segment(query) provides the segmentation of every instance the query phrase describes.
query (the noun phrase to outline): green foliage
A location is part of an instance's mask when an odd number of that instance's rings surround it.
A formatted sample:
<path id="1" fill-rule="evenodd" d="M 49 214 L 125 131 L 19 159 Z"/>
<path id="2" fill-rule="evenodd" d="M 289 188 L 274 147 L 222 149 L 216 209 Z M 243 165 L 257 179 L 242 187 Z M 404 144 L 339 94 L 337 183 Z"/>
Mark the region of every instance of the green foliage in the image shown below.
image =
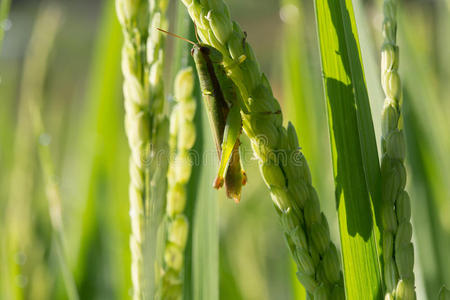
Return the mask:
<path id="1" fill-rule="evenodd" d="M 55 180 L 55 174 L 54 165 L 51 155 L 48 142 L 46 140 L 46 133 L 41 114 L 43 87 L 43 82 L 46 73 L 48 57 L 61 22 L 61 7 L 50 5 L 43 7 L 37 19 L 27 51 L 27 56 L 25 60 L 23 75 L 24 80 L 22 84 L 24 105 L 23 109 L 28 111 L 28 115 L 34 135 L 32 139 L 37 145 L 38 155 L 43 175 L 50 219 L 54 236 L 55 250 L 58 257 L 58 261 L 61 268 L 67 296 L 70 300 L 78 300 L 79 298 L 75 282 L 67 261 L 67 252 L 63 229 L 62 216 L 62 201 L 59 187 Z"/>
<path id="2" fill-rule="evenodd" d="M 64 216 L 67 224 L 65 230 L 73 263 L 75 267 L 75 274 L 80 293 L 80 298 L 106 298 L 111 295 L 117 295 L 123 298 L 128 298 L 130 285 L 129 266 L 130 262 L 129 247 L 129 220 L 128 215 L 127 188 L 128 178 L 122 174 L 126 174 L 128 161 L 123 159 L 127 154 L 126 144 L 122 126 L 123 120 L 121 89 L 122 76 L 120 70 L 120 60 L 122 41 L 120 24 L 117 20 L 114 2 L 103 5 L 98 28 L 95 34 L 96 40 L 88 72 L 88 83 L 84 97 L 84 106 L 76 102 L 69 110 L 70 115 L 76 115 L 80 118 L 72 118 L 67 134 L 69 142 L 65 156 L 72 158 L 64 165 L 62 178 L 69 178 L 77 188 L 74 194 L 66 192 L 67 198 L 64 207 L 67 212 Z M 107 281 L 115 283 L 114 288 L 108 288 Z M 107 235 L 110 239 L 101 239 L 102 234 Z M 113 148 L 116 151 L 106 151 Z"/>
<path id="3" fill-rule="evenodd" d="M 328 114 L 336 190 L 336 198 L 339 216 L 340 232 L 347 297 L 352 298 L 368 297 L 373 298 L 382 298 L 382 286 L 377 249 L 378 230 L 373 222 L 372 203 L 378 216 L 380 201 L 380 174 L 377 150 L 364 75 L 359 50 L 358 36 L 351 1 L 337 0 L 317 0 L 316 11 L 323 72 L 323 81 L 328 108 Z"/>
<path id="4" fill-rule="evenodd" d="M 285 233 L 288 245 L 299 269 L 298 278 L 303 284 L 308 292 L 312 295 L 316 292 L 337 297 L 344 297 L 339 261 L 335 247 L 330 240 L 328 224 L 325 217 L 321 212 L 316 191 L 311 185 L 311 176 L 305 159 L 300 151 L 295 130 L 291 123 L 284 129 L 279 104 L 273 96 L 270 86 L 266 78 L 260 71 L 252 50 L 239 26 L 231 21 L 227 6 L 222 2 L 206 1 L 200 4 L 194 1 L 183 1 L 197 27 L 202 41 L 222 52 L 225 67 L 229 69 L 229 75 L 239 89 L 243 101 L 242 105 L 243 129 L 251 140 L 254 153 L 259 161 L 261 173 L 269 189 Z M 201 17 L 207 12 L 206 18 Z"/>
<path id="5" fill-rule="evenodd" d="M 448 125 L 448 94 L 442 93 L 446 86 L 443 74 L 437 75 L 435 61 L 439 62 L 443 69 L 449 69 L 449 65 L 438 56 L 430 56 L 426 55 L 440 38 L 429 33 L 439 30 L 438 24 L 442 21 L 435 23 L 430 21 L 448 14 L 441 11 L 430 10 L 426 15 L 418 7 L 398 6 L 398 42 L 401 47 L 401 66 L 400 71 L 404 84 L 403 103 L 404 127 L 407 145 L 407 165 L 410 169 L 409 175 L 410 183 L 407 187 L 411 199 L 412 219 L 414 234 L 418 242 L 413 243 L 419 258 L 415 263 L 416 281 L 418 298 L 423 297 L 425 292 L 419 290 L 421 284 L 425 285 L 427 295 L 430 299 L 435 297 L 442 284 L 448 285 L 450 279 L 448 253 L 450 246 L 449 227 L 443 213 L 448 208 L 449 189 L 443 188 L 450 177 L 447 155 L 449 147 L 448 139 L 443 139 Z M 417 37 L 426 40 L 425 47 L 421 47 L 417 41 Z M 433 8 L 439 10 L 439 6 Z"/>
<path id="6" fill-rule="evenodd" d="M 0 30 L 0 53 L 2 48 L 4 35 L 5 27 L 5 22 L 7 19 L 11 3 L 11 0 L 3 0 L 0 4 L 0 25 L 1 23 Z"/>
<path id="7" fill-rule="evenodd" d="M 448 1 L 440 0 L 398 2 L 398 39 L 382 47 L 381 2 L 353 2 L 349 0 L 297 1 L 226 1 L 230 9 L 220 0 L 174 1 L 167 6 L 171 27 L 164 19 L 167 0 L 118 0 L 122 25 L 118 21 L 114 1 L 68 1 L 56 3 L 63 8 L 64 21 L 43 31 L 35 20 L 43 17 L 33 1 L 0 1 L 0 99 L 0 224 L 0 299 L 66 299 L 76 287 L 80 299 L 129 299 L 134 293 L 131 270 L 130 234 L 135 237 L 130 220 L 129 182 L 143 174 L 144 197 L 163 199 L 142 223 L 145 241 L 141 250 L 148 255 L 138 268 L 153 278 L 143 285 L 142 292 L 159 292 L 160 281 L 172 274 L 171 291 L 186 299 L 336 299 L 346 294 L 346 299 L 384 297 L 386 277 L 395 279 L 388 287 L 397 299 L 412 297 L 411 262 L 414 254 L 414 282 L 417 299 L 446 299 L 450 282 L 450 225 L 448 214 L 450 207 L 450 171 L 448 127 L 450 62 L 448 52 L 450 37 Z M 148 165 L 147 171 L 129 173 L 129 150 L 126 131 L 135 150 L 142 136 L 148 141 L 158 137 L 164 149 L 171 140 L 170 132 L 157 129 L 168 113 L 180 111 L 173 92 L 175 75 L 180 69 L 194 65 L 190 53 L 192 45 L 178 39 L 167 39 L 153 27 L 165 29 L 196 42 L 194 27 L 184 3 L 188 4 L 202 41 L 217 48 L 224 55 L 226 71 L 244 97 L 244 131 L 240 139 L 240 155 L 249 179 L 238 205 L 226 199 L 225 191 L 216 191 L 211 186 L 218 167 L 217 155 L 196 75 L 193 93 L 197 108 L 192 121 L 197 135 L 190 153 L 194 163 L 186 183 L 187 170 L 165 174 L 166 166 Z M 382 242 L 381 183 L 376 141 L 381 139 L 382 126 L 386 129 L 379 147 L 383 164 L 408 173 L 405 187 L 385 218 L 384 247 Z M 167 209 L 165 179 L 184 178 L 186 207 L 158 226 Z M 382 119 L 382 81 L 389 94 L 398 75 L 402 79 L 403 97 L 392 97 Z M 164 260 L 165 238 L 169 236 L 171 258 L 180 256 L 175 273 Z M 143 103 L 122 101 L 121 48 L 125 42 L 125 96 Z M 28 52 L 31 36 L 41 36 L 35 45 L 46 45 L 54 32 L 59 32 L 52 47 L 39 46 Z M 298 156 L 300 166 L 281 163 L 273 153 Z M 322 76 L 326 80 L 326 101 L 322 101 Z M 56 18 L 44 17 L 46 24 L 55 24 Z M 380 64 L 387 70 L 380 79 Z M 330 121 L 329 134 L 326 119 L 327 107 Z M 318 22 L 319 42 L 313 25 Z M 193 127 L 184 123 L 180 132 Z M 336 208 L 335 194 L 342 196 Z M 298 276 L 310 292 L 307 296 Z M 390 277 L 391 272 L 408 276 Z M 183 121 L 190 114 L 178 114 Z M 280 220 L 285 233 L 280 235 Z"/>

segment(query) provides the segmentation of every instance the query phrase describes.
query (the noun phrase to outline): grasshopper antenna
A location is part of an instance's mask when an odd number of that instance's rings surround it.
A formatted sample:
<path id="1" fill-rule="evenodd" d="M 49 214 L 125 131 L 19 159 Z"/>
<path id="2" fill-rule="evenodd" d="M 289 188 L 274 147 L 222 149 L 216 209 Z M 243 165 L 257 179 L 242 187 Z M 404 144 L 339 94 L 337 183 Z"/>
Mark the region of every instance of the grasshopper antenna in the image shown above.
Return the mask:
<path id="1" fill-rule="evenodd" d="M 196 38 L 199 44 L 201 44 L 198 34 L 198 32 L 196 24 L 194 22 L 194 29 Z"/>
<path id="2" fill-rule="evenodd" d="M 196 43 L 190 40 L 173 33 L 167 31 L 160 28 L 155 28 L 158 30 L 164 33 L 174 37 L 177 38 L 178 38 L 194 45 L 196 45 Z"/>

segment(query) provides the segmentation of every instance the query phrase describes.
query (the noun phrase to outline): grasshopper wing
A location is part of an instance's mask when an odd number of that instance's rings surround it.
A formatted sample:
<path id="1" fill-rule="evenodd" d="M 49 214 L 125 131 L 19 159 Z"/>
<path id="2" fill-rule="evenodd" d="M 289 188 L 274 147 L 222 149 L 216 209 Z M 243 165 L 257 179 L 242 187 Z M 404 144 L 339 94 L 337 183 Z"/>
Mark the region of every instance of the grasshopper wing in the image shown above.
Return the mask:
<path id="1" fill-rule="evenodd" d="M 218 173 L 214 183 L 214 187 L 218 189 L 223 185 L 224 179 L 224 175 L 227 170 L 233 150 L 238 139 L 241 132 L 241 128 L 242 124 L 240 113 L 240 109 L 238 105 L 232 105 L 226 119 L 225 129 L 223 137 L 222 148 Z"/>

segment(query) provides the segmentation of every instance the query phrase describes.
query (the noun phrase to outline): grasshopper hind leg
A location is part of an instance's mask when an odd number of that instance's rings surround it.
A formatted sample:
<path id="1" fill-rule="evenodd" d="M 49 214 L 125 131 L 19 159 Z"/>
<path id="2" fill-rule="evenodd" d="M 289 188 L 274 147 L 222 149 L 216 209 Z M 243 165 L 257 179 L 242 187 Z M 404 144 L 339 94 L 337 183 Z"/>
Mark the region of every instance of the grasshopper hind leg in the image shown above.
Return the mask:
<path id="1" fill-rule="evenodd" d="M 214 188 L 219 189 L 223 184 L 224 178 L 227 173 L 230 166 L 235 167 L 236 162 L 240 166 L 239 158 L 238 158 L 234 164 L 232 158 L 239 157 L 239 135 L 240 135 L 241 129 L 242 119 L 241 121 L 240 111 L 238 106 L 232 106 L 227 116 L 221 149 L 220 159 L 218 173 L 216 178 L 214 182 Z"/>

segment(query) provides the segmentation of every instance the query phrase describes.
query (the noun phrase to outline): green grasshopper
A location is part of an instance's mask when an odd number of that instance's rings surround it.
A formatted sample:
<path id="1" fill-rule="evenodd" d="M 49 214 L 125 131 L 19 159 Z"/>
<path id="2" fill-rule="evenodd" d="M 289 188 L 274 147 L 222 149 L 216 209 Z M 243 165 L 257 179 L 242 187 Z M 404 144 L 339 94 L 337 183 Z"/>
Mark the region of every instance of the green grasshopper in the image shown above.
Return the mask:
<path id="1" fill-rule="evenodd" d="M 194 45 L 191 51 L 199 78 L 203 99 L 205 104 L 211 129 L 214 139 L 219 160 L 219 164 L 218 173 L 213 184 L 213 188 L 220 189 L 225 184 L 227 196 L 239 203 L 242 186 L 246 184 L 247 178 L 246 174 L 241 164 L 239 150 L 240 142 L 239 137 L 242 131 L 241 106 L 242 101 L 235 85 L 231 79 L 227 76 L 225 68 L 222 63 L 223 61 L 223 56 L 218 50 L 208 45 L 196 43 L 174 34 L 158 28 L 158 30 L 186 41 Z"/>

